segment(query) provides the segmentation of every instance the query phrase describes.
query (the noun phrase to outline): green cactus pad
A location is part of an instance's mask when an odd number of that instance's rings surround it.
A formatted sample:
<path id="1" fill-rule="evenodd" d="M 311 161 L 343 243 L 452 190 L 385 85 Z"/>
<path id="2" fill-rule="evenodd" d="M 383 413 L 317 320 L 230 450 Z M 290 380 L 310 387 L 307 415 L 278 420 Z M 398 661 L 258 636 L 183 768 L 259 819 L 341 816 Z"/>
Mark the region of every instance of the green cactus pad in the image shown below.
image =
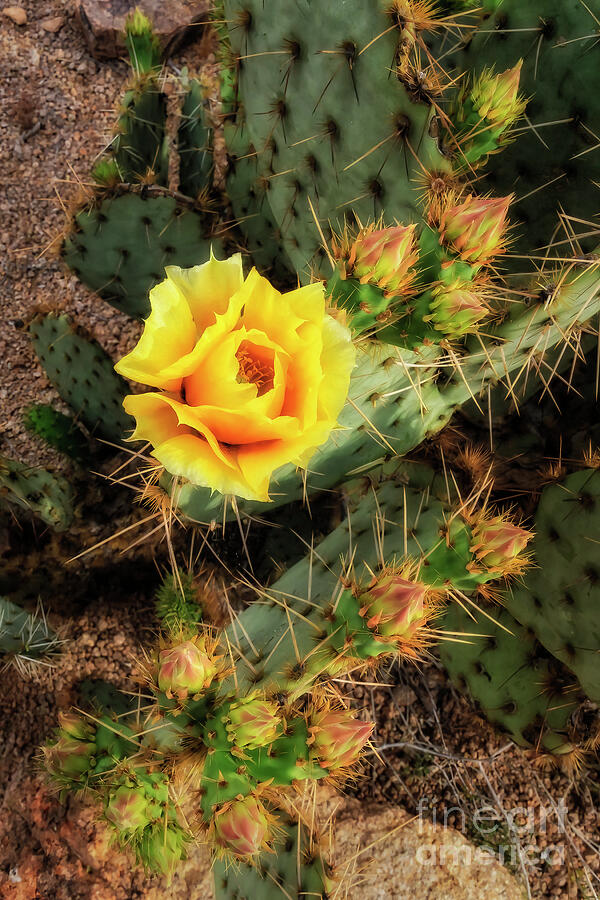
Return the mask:
<path id="1" fill-rule="evenodd" d="M 465 43 L 461 52 L 445 54 L 444 64 L 459 72 L 472 71 L 476 73 L 493 64 L 497 72 L 504 71 L 523 59 L 520 83 L 523 96 L 531 98 L 526 110 L 527 120 L 517 127 L 515 143 L 490 159 L 487 178 L 479 189 L 491 188 L 497 194 L 516 193 L 517 199 L 513 217 L 520 240 L 512 250 L 521 254 L 544 248 L 554 239 L 559 242 L 550 256 L 562 258 L 569 249 L 568 230 L 557 228 L 559 210 L 578 219 L 573 225 L 576 234 L 594 230 L 579 223 L 596 221 L 600 202 L 600 105 L 595 94 L 589 90 L 600 65 L 600 44 L 598 40 L 598 9 L 596 4 L 572 0 L 503 0 L 494 3 L 471 20 L 463 18 Z M 583 249 L 591 249 L 593 237 L 582 239 Z M 516 271 L 523 272 L 523 259 L 515 259 Z M 473 21 L 480 26 L 473 30 Z"/>
<path id="2" fill-rule="evenodd" d="M 114 193 L 102 194 L 96 201 L 81 208 L 74 218 L 72 229 L 64 241 L 62 252 L 65 262 L 85 284 L 117 308 L 132 316 L 145 317 L 150 311 L 148 293 L 153 286 L 164 279 L 164 268 L 168 265 L 188 267 L 208 261 L 211 244 L 216 255 L 223 249 L 220 240 L 209 238 L 210 218 L 185 199 L 154 188 L 136 192 L 117 189 Z"/>
<path id="3" fill-rule="evenodd" d="M 448 531 L 445 525 L 451 506 L 437 498 L 443 488 L 429 468 L 396 463 L 380 474 L 380 479 L 347 485 L 348 517 L 315 548 L 313 553 L 287 570 L 269 589 L 270 600 L 255 604 L 228 628 L 229 647 L 240 651 L 235 680 L 238 689 L 247 690 L 260 686 L 269 693 L 287 692 L 293 697 L 304 692 L 315 677 L 333 672 L 344 654 L 349 658 L 369 658 L 394 649 L 373 639 L 358 612 L 358 601 L 347 592 L 341 593 L 340 575 L 345 574 L 343 562 L 353 558 L 353 575 L 356 581 L 366 586 L 373 572 L 381 571 L 382 560 L 389 566 L 409 558 L 421 563 L 418 578 L 433 586 L 448 583 L 470 593 L 489 576 L 471 574 L 466 567 L 473 558 L 468 548 L 469 528 L 456 517 Z M 226 679 L 219 687 L 225 691 L 234 689 L 232 679 Z M 385 521 L 383 537 L 379 537 L 378 523 Z M 409 483 L 409 473 L 416 479 Z"/>
<path id="4" fill-rule="evenodd" d="M 109 149 L 109 153 L 114 161 L 119 180 L 124 183 L 149 182 L 167 187 L 169 163 L 168 140 L 166 134 L 166 119 L 167 99 L 153 79 L 139 85 L 126 93 L 123 99 L 117 126 L 117 132 Z"/>
<path id="5" fill-rule="evenodd" d="M 21 673 L 33 673 L 40 665 L 47 664 L 58 651 L 61 641 L 55 632 L 50 628 L 41 604 L 34 613 L 27 612 L 6 598 L 0 596 L 0 669 L 13 664 Z"/>
<path id="6" fill-rule="evenodd" d="M 505 602 L 512 615 L 533 632 L 549 653 L 556 657 L 577 676 L 582 688 L 591 700 L 600 703 L 600 623 L 598 613 L 600 604 L 600 470 L 584 470 L 570 475 L 563 483 L 550 486 L 544 490 L 536 515 L 532 547 L 535 565 L 527 575 L 522 585 L 518 584 L 506 597 Z"/>
<path id="7" fill-rule="evenodd" d="M 439 645 L 440 657 L 455 685 L 473 698 L 489 721 L 505 730 L 518 745 L 560 755 L 573 749 L 569 733 L 569 720 L 581 702 L 581 694 L 571 675 L 544 650 L 527 629 L 523 628 L 504 608 L 490 607 L 487 612 L 495 621 L 473 610 L 476 621 L 458 604 L 452 604 L 445 614 L 441 629 L 450 633 Z"/>
<path id="8" fill-rule="evenodd" d="M 181 120 L 178 131 L 177 146 L 179 157 L 179 191 L 195 200 L 209 187 L 213 166 L 213 146 L 212 129 L 207 121 L 207 102 L 204 89 L 198 80 L 192 79 L 184 96 L 181 108 Z"/>
<path id="9" fill-rule="evenodd" d="M 236 129 L 236 145 L 228 147 L 235 160 L 254 152 L 250 165 L 244 165 L 244 190 L 237 163 L 232 170 L 238 183 L 229 191 L 237 218 L 251 242 L 262 242 L 264 255 L 274 260 L 283 245 L 295 271 L 305 280 L 313 269 L 330 273 L 311 206 L 326 237 L 349 213 L 365 221 L 384 212 L 387 219 L 407 223 L 418 219 L 419 178 L 424 172 L 449 171 L 449 161 L 443 157 L 432 134 L 433 107 L 410 94 L 394 72 L 401 32 L 383 3 L 354 3 L 350 14 L 341 0 L 298 3 L 294 0 L 280 0 L 276 18 L 261 0 L 226 0 L 224 6 L 233 56 L 239 58 L 239 96 L 242 107 L 228 134 Z M 274 224 L 270 239 L 252 234 L 255 223 L 263 232 Z M 255 195 L 249 206 L 244 199 Z"/>
<path id="10" fill-rule="evenodd" d="M 29 328 L 35 350 L 48 377 L 55 386 L 63 400 L 68 403 L 75 414 L 93 434 L 118 443 L 132 430 L 133 422 L 123 409 L 122 402 L 128 390 L 125 380 L 114 371 L 113 362 L 96 341 L 87 338 L 74 329 L 67 316 L 48 315 L 33 320 Z"/>
<path id="11" fill-rule="evenodd" d="M 57 531 L 65 531 L 70 525 L 73 518 L 73 494 L 70 486 L 65 478 L 51 473 L 45 469 L 27 466 L 4 457 L 0 457 L 0 505 L 5 501 L 26 509 L 38 516 Z"/>

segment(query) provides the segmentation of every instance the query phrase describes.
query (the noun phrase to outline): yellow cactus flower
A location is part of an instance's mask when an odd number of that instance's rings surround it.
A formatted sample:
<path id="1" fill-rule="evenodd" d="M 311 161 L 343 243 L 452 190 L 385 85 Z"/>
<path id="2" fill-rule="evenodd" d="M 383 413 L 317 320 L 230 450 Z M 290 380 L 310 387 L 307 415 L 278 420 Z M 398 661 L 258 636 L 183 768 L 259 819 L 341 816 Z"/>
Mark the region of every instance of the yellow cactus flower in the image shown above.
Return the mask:
<path id="1" fill-rule="evenodd" d="M 151 311 L 137 346 L 114 367 L 121 375 L 160 390 L 126 397 L 123 408 L 136 419 L 137 426 L 130 440 L 145 440 L 153 446 L 152 454 L 170 473 L 212 490 L 267 502 L 272 472 L 287 463 L 305 466 L 317 447 L 329 437 L 346 399 L 355 353 L 347 327 L 326 313 L 324 286 L 319 282 L 282 294 L 254 269 L 244 279 L 240 253 L 222 262 L 212 255 L 208 263 L 188 269 L 166 267 L 166 279 L 150 291 Z"/>

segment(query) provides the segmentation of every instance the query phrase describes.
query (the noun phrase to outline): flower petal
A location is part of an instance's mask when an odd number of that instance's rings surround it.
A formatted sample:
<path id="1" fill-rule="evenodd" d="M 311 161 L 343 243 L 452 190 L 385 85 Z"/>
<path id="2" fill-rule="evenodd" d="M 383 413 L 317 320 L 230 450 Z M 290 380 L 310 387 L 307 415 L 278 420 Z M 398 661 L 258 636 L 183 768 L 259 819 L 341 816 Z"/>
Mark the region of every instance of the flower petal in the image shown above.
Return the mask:
<path id="1" fill-rule="evenodd" d="M 156 285 L 150 292 L 151 313 L 145 321 L 143 332 L 135 348 L 115 365 L 115 371 L 127 378 L 145 384 L 169 390 L 178 389 L 171 376 L 164 377 L 163 370 L 174 364 L 193 349 L 196 342 L 196 327 L 186 299 L 173 280 L 168 277 L 164 281 Z"/>
<path id="2" fill-rule="evenodd" d="M 185 478 L 194 484 L 207 487 L 226 495 L 234 495 L 247 499 L 264 499 L 255 494 L 238 469 L 225 463 L 213 453 L 209 444 L 201 438 L 191 434 L 185 434 L 173 438 L 155 447 L 152 454 L 165 468 L 171 474 Z"/>
<path id="3" fill-rule="evenodd" d="M 282 294 L 271 285 L 256 269 L 252 269 L 248 276 L 244 285 L 245 295 L 245 301 L 243 319 L 246 329 L 255 329 L 262 332 L 292 356 L 298 345 L 297 330 L 305 319 L 294 312 L 288 301 L 289 294 Z"/>
<path id="4" fill-rule="evenodd" d="M 351 373 L 354 366 L 356 353 L 349 330 L 346 326 L 330 316 L 326 316 L 323 322 L 322 331 L 323 347 L 321 357 L 321 367 L 324 374 L 319 390 L 318 407 L 318 418 L 329 420 L 335 423 L 347 398 Z"/>
<path id="5" fill-rule="evenodd" d="M 329 423 L 320 423 L 293 441 L 277 440 L 240 446 L 237 452 L 238 463 L 244 477 L 259 499 L 268 500 L 269 481 L 274 471 L 286 464 L 291 463 L 304 467 L 319 445 L 325 442 L 333 426 Z"/>
<path id="6" fill-rule="evenodd" d="M 241 253 L 224 260 L 215 259 L 211 246 L 209 261 L 201 265 L 185 269 L 175 266 L 168 266 L 165 270 L 168 278 L 173 281 L 186 299 L 200 336 L 207 327 L 215 323 L 215 316 L 224 314 L 228 308 L 230 299 L 240 288 L 244 280 Z"/>
<path id="7" fill-rule="evenodd" d="M 123 404 L 125 411 L 136 418 L 136 428 L 129 440 L 140 440 L 147 441 L 154 445 L 159 444 L 179 434 L 191 433 L 191 428 L 179 425 L 178 419 L 174 409 L 164 402 L 162 394 L 150 392 L 136 395 L 129 395 L 124 398 Z"/>
<path id="8" fill-rule="evenodd" d="M 325 290 L 322 282 L 314 282 L 284 294 L 284 296 L 292 311 L 299 317 L 320 326 L 325 313 Z"/>

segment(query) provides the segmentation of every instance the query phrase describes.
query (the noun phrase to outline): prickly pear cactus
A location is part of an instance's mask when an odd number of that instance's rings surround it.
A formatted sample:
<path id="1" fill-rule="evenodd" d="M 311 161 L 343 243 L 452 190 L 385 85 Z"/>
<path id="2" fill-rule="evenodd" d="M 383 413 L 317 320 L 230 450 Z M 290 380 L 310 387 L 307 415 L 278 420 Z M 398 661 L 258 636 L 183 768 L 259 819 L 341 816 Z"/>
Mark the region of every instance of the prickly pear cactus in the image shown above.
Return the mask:
<path id="1" fill-rule="evenodd" d="M 536 515 L 532 548 L 535 564 L 522 584 L 516 584 L 505 598 L 506 607 L 519 622 L 533 633 L 546 650 L 573 672 L 591 701 L 600 702 L 600 682 L 598 660 L 600 652 L 600 624 L 598 614 L 600 603 L 600 469 L 587 469 L 572 474 L 561 483 L 549 486 L 543 491 Z"/>
<path id="2" fill-rule="evenodd" d="M 270 691 L 297 693 L 318 674 L 333 673 L 341 663 L 383 657 L 393 651 L 410 659 L 418 656 L 427 640 L 427 623 L 436 618 L 444 601 L 455 593 L 474 595 L 482 585 L 520 571 L 520 558 L 531 536 L 517 527 L 519 543 L 511 545 L 511 555 L 490 561 L 478 536 L 487 519 L 474 509 L 469 516 L 453 512 L 454 503 L 447 498 L 446 488 L 428 467 L 397 463 L 383 468 L 378 478 L 358 480 L 348 486 L 348 517 L 314 548 L 313 552 L 290 568 L 272 584 L 263 603 L 249 608 L 226 632 L 237 659 L 235 682 L 247 690 L 258 683 Z M 402 611 L 402 628 L 394 630 L 391 606 L 383 613 L 379 596 L 383 584 L 387 604 L 398 602 Z M 393 585 L 386 580 L 390 573 L 396 577 Z"/>
<path id="3" fill-rule="evenodd" d="M 34 612 L 27 612 L 6 598 L 0 596 L 0 671 L 12 665 L 24 676 L 32 676 L 42 671 L 44 666 L 50 665 L 60 646 L 61 640 L 49 625 L 41 603 Z"/>
<path id="4" fill-rule="evenodd" d="M 152 287 L 164 278 L 164 266 L 169 265 L 191 266 L 208 258 L 211 245 L 217 252 L 221 245 L 219 240 L 207 236 L 211 219 L 184 198 L 176 197 L 163 188 L 141 189 L 117 186 L 110 190 L 100 191 L 75 214 L 62 248 L 64 261 L 90 288 L 121 311 L 136 317 L 142 317 L 149 312 L 148 294 Z"/>
<path id="5" fill-rule="evenodd" d="M 544 753 L 565 758 L 577 759 L 577 739 L 571 726 L 571 719 L 584 697 L 568 671 L 549 654 L 544 652 L 537 640 L 505 610 L 497 607 L 489 607 L 484 615 L 473 610 L 476 622 L 468 611 L 455 603 L 446 610 L 442 629 L 448 633 L 439 643 L 440 657 L 456 686 L 470 695 L 488 720 L 502 729 L 520 746 L 535 750 L 541 757 Z"/>
<path id="6" fill-rule="evenodd" d="M 230 52 L 237 63 L 239 109 L 236 121 L 225 125 L 231 163 L 227 189 L 236 215 L 258 265 L 273 264 L 283 251 L 291 267 L 304 280 L 314 271 L 329 273 L 320 231 L 329 240 L 332 228 L 340 228 L 346 214 L 365 222 L 385 212 L 387 221 L 414 222 L 419 218 L 418 198 L 430 179 L 448 174 L 451 166 L 438 148 L 427 84 L 419 84 L 413 64 L 417 26 L 386 4 L 281 0 L 275 20 L 262 1 L 224 0 Z"/>
<path id="7" fill-rule="evenodd" d="M 70 525 L 73 518 L 73 493 L 67 480 L 61 476 L 53 474 L 46 469 L 29 466 L 0 456 L 0 506 L 6 503 L 25 509 L 38 516 L 57 531 L 65 531 Z"/>
<path id="8" fill-rule="evenodd" d="M 600 172 L 600 106 L 589 90 L 600 60 L 597 36 L 599 12 L 596 4 L 572 0 L 537 0 L 525 3 L 520 0 L 502 0 L 498 2 L 477 4 L 481 8 L 470 17 L 461 17 L 463 42 L 455 34 L 444 57 L 444 64 L 458 72 L 472 71 L 476 76 L 486 67 L 495 66 L 497 71 L 509 69 L 522 60 L 521 89 L 528 102 L 525 120 L 518 129 L 515 143 L 489 161 L 487 186 L 500 193 L 516 192 L 515 219 L 519 241 L 514 251 L 519 254 L 535 251 L 544 257 L 548 245 L 553 243 L 548 256 L 560 258 L 578 248 L 577 234 L 582 234 L 581 245 L 586 251 L 593 248 L 594 223 L 598 211 Z M 523 259 L 514 261 L 518 271 L 523 271 Z M 565 213 L 564 226 L 559 223 L 559 213 Z M 440 48 L 434 42 L 432 49 L 434 55 Z"/>
<path id="9" fill-rule="evenodd" d="M 182 78 L 182 106 L 175 148 L 169 144 L 169 104 L 160 84 L 160 50 L 147 19 L 137 11 L 127 24 L 127 41 L 133 73 L 132 84 L 123 99 L 113 141 L 92 172 L 97 185 L 73 210 L 61 250 L 63 261 L 85 284 L 118 309 L 140 319 L 149 312 L 148 291 L 164 277 L 164 267 L 170 264 L 189 266 L 208 259 L 211 245 L 218 252 L 222 241 L 212 233 L 216 227 L 216 215 L 208 210 L 212 152 L 211 132 L 205 121 L 203 89 L 196 79 Z M 172 169 L 179 171 L 179 185 L 173 182 Z M 173 168 L 171 156 L 177 151 L 179 156 Z"/>
<path id="10" fill-rule="evenodd" d="M 56 387 L 60 395 L 70 406 L 76 415 L 93 434 L 118 443 L 131 428 L 131 421 L 123 409 L 122 403 L 127 390 L 126 382 L 114 371 L 113 362 L 97 342 L 88 338 L 74 327 L 67 316 L 46 315 L 33 320 L 29 328 L 35 350 L 49 378 Z"/>

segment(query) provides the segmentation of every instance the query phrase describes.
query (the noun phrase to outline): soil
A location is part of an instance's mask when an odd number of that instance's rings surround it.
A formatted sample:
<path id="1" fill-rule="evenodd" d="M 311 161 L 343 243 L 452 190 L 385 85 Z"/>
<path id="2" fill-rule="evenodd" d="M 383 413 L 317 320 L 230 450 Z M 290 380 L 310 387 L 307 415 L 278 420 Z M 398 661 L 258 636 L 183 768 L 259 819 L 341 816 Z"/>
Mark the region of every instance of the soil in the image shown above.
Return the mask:
<path id="1" fill-rule="evenodd" d="M 105 832 L 90 809 L 69 799 L 63 804 L 45 785 L 37 769 L 36 752 L 56 724 L 57 711 L 81 703 L 79 685 L 85 678 L 102 678 L 130 688 L 134 659 L 158 631 L 151 601 L 162 569 L 170 557 L 162 531 L 131 550 L 126 548 L 141 532 L 134 529 L 70 565 L 68 559 L 148 513 L 131 502 L 131 493 L 98 477 L 88 490 L 69 535 L 55 536 L 38 524 L 9 521 L 3 525 L 0 552 L 12 584 L 21 572 L 23 598 L 31 600 L 41 592 L 54 626 L 65 631 L 66 644 L 55 665 L 28 679 L 12 668 L 0 680 L 1 751 L 0 756 L 0 896 L 16 900 L 125 900 L 150 897 L 157 883 L 108 847 Z M 140 327 L 98 299 L 62 267 L 54 252 L 71 196 L 87 178 L 91 162 L 109 140 L 116 104 L 128 74 L 125 62 L 92 60 L 66 0 L 21 0 L 29 21 L 21 27 L 0 14 L 0 144 L 4 148 L 0 197 L 0 263 L 2 279 L 0 333 L 2 430 L 0 452 L 29 464 L 64 468 L 64 460 L 25 430 L 21 414 L 31 401 L 61 404 L 36 361 L 24 325 L 39 308 L 65 309 L 94 334 L 113 357 L 121 356 L 135 341 Z M 378 754 L 371 757 L 358 783 L 346 790 L 364 800 L 400 804 L 409 811 L 456 827 L 475 842 L 505 850 L 505 863 L 520 876 L 526 871 L 531 898 L 559 900 L 594 897 L 600 886 L 597 838 L 599 828 L 597 779 L 591 771 L 573 779 L 560 770 L 542 771 L 479 718 L 450 685 L 434 660 L 420 666 L 395 666 L 381 675 L 387 686 L 349 685 L 356 705 L 375 717 Z M 213 534 L 208 545 L 232 567 L 244 559 L 244 550 L 233 528 L 225 539 Z M 197 41 L 179 50 L 171 62 L 177 66 L 214 66 L 209 45 Z M 181 559 L 189 547 L 190 533 L 179 530 L 173 552 Z M 519 807 L 535 811 L 531 829 L 511 814 Z M 63 25 L 52 33 L 42 28 L 44 20 L 61 17 Z M 115 462 L 105 457 L 98 467 L 108 473 Z M 520 845 L 532 864 L 513 852 Z"/>

